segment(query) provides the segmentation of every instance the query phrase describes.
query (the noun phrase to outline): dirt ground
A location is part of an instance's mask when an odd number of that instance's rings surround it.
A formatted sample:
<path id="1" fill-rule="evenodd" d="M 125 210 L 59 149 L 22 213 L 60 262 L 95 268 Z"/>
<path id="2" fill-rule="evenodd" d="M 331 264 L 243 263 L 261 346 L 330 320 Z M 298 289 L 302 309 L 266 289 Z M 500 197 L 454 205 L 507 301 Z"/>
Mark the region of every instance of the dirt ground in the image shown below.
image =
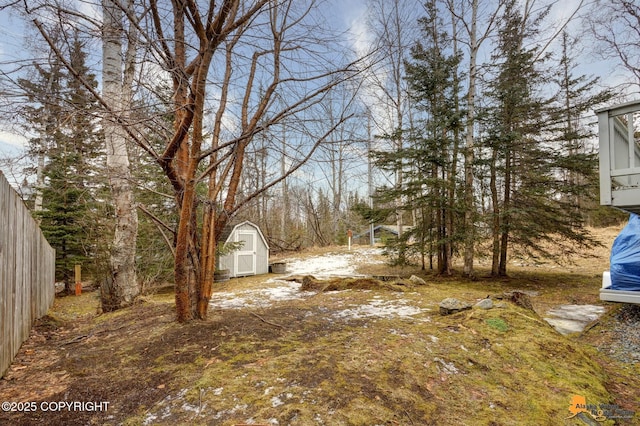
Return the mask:
<path id="1" fill-rule="evenodd" d="M 478 279 L 472 281 L 456 276 L 442 278 L 416 268 L 388 268 L 374 252 L 364 251 L 358 262 L 358 275 L 421 276 L 427 284 L 372 285 L 328 291 L 303 291 L 273 275 L 235 279 L 217 286 L 207 321 L 176 324 L 172 293 L 151 294 L 129 309 L 97 316 L 97 293 L 58 298 L 48 316 L 39 320 L 0 385 L 0 401 L 8 402 L 0 413 L 0 425 L 183 425 L 569 425 L 594 424 L 593 416 L 569 410 L 575 396 L 583 397 L 590 406 L 607 409 L 595 424 L 640 424 L 640 361 L 625 356 L 620 350 L 633 351 L 635 346 L 627 344 L 620 324 L 630 327 L 640 313 L 598 299 L 602 271 L 607 269 L 610 245 L 620 228 L 609 228 L 595 231 L 604 245 L 559 264 L 516 258 L 510 267 L 510 277 L 500 280 L 486 279 L 486 262 L 480 258 Z M 608 312 L 581 334 L 562 336 L 541 318 L 548 309 L 563 304 L 599 304 Z M 444 317 L 438 313 L 438 303 L 449 296 L 471 303 L 493 295 L 495 307 L 489 310 L 473 309 Z M 530 295 L 534 311 L 500 299 L 505 291 L 520 290 Z M 345 253 L 347 248 L 334 248 L 296 255 L 300 258 Z"/>

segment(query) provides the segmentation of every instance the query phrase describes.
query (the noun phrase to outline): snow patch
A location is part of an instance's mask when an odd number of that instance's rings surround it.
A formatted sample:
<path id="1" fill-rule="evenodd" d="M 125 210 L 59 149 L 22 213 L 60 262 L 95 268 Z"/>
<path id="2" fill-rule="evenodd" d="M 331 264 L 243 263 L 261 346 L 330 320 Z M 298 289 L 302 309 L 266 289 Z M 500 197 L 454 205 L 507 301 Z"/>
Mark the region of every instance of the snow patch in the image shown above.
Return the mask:
<path id="1" fill-rule="evenodd" d="M 333 253 L 302 259 L 292 259 L 287 261 L 287 272 L 291 275 L 312 275 L 319 278 L 347 276 L 358 276 L 355 271 L 358 264 L 363 263 L 371 264 L 384 262 L 379 258 L 382 254 L 382 250 L 378 248 L 368 248 L 355 250 L 347 253 Z M 267 307 L 278 301 L 294 300 L 308 297 L 314 295 L 314 292 L 300 292 L 301 284 L 294 282 L 284 281 L 280 279 L 269 279 L 264 282 L 270 286 L 262 289 L 233 292 L 217 292 L 213 294 L 210 303 L 211 308 L 224 310 L 229 309 L 236 309 L 248 307 Z"/>
<path id="2" fill-rule="evenodd" d="M 349 276 L 358 276 L 355 271 L 358 264 L 367 264 L 382 263 L 382 250 L 378 248 L 356 249 L 347 253 L 333 253 L 301 259 L 287 260 L 287 272 L 291 275 L 312 275 L 318 278 Z M 302 284 L 278 279 L 268 279 L 264 284 L 268 286 L 260 289 L 231 292 L 217 292 L 213 294 L 209 304 L 212 308 L 221 310 L 258 307 L 265 308 L 279 301 L 294 300 L 314 296 L 316 292 L 300 291 Z M 333 313 L 333 317 L 339 319 L 394 318 L 409 318 L 430 310 L 410 305 L 408 301 L 402 299 L 392 300 L 385 300 L 377 294 L 367 304 L 355 306 Z M 430 321 L 430 318 L 421 318 L 420 321 Z M 327 294 L 342 293 L 340 292 L 329 292 Z"/>
<path id="3" fill-rule="evenodd" d="M 289 282 L 274 280 L 268 280 L 267 283 L 277 283 L 281 285 L 274 287 L 269 287 L 261 289 L 235 292 L 218 292 L 213 294 L 210 303 L 210 307 L 217 309 L 237 309 L 247 307 L 267 307 L 277 301 L 293 300 L 308 297 L 315 294 L 314 292 L 304 292 L 300 291 L 301 284 L 293 282 Z"/>
<path id="4" fill-rule="evenodd" d="M 359 263 L 375 264 L 384 263 L 379 257 L 382 255 L 382 249 L 376 248 L 370 248 L 368 249 L 361 249 L 346 253 L 333 253 L 302 259 L 292 259 L 287 261 L 287 272 L 292 275 L 312 275 L 315 277 L 347 277 L 358 276 L 355 270 Z"/>
<path id="5" fill-rule="evenodd" d="M 367 304 L 361 305 L 334 313 L 334 317 L 341 319 L 385 318 L 396 318 L 394 317 L 408 318 L 430 310 L 424 308 L 408 305 L 406 300 L 397 300 L 385 301 L 374 298 Z"/>

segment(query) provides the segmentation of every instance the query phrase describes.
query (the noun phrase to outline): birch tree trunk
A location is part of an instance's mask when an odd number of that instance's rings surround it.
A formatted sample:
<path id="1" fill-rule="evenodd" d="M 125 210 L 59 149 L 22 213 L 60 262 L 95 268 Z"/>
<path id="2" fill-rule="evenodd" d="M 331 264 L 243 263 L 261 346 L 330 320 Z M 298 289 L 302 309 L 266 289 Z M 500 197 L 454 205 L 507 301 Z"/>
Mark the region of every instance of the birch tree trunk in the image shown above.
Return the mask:
<path id="1" fill-rule="evenodd" d="M 464 194 L 465 204 L 465 212 L 464 216 L 465 232 L 464 259 L 463 274 L 470 277 L 474 275 L 474 266 L 475 226 L 474 179 L 474 144 L 475 104 L 477 69 L 477 54 L 479 49 L 479 45 L 477 41 L 477 22 L 478 0 L 472 0 L 472 12 L 471 23 L 469 33 L 469 80 L 467 99 L 467 113 L 466 130 L 465 153 L 465 188 Z"/>
<path id="2" fill-rule="evenodd" d="M 45 184 L 45 178 L 44 174 L 45 164 L 45 152 L 50 148 L 51 144 L 50 138 L 51 132 L 49 135 L 43 139 L 43 144 L 38 150 L 37 157 L 36 180 L 36 189 L 34 205 L 34 212 L 41 212 L 43 209 L 43 196 L 42 189 Z M 56 64 L 52 63 L 50 74 L 47 80 L 47 91 L 45 95 L 45 101 L 51 105 L 54 100 L 48 99 L 53 92 L 53 80 L 55 75 L 60 72 Z M 46 124 L 52 123 L 52 119 L 50 110 L 46 108 Z M 36 223 L 40 224 L 42 219 L 36 215 Z"/>
<path id="3" fill-rule="evenodd" d="M 383 56 L 380 61 L 381 66 L 378 70 L 374 70 L 372 78 L 372 85 L 375 89 L 383 107 L 388 109 L 386 118 L 388 122 L 382 126 L 385 132 L 389 132 L 392 149 L 396 152 L 401 152 L 404 148 L 404 119 L 407 112 L 408 99 L 406 85 L 404 78 L 404 61 L 409 52 L 407 46 L 413 36 L 413 28 L 407 23 L 414 18 L 408 3 L 397 0 L 371 0 L 369 6 L 372 11 L 370 25 Z M 405 226 L 403 214 L 406 201 L 402 195 L 398 195 L 395 201 L 396 225 L 398 229 L 398 239 L 403 235 Z M 394 171 L 395 189 L 399 194 L 404 186 L 404 173 L 402 161 L 399 161 L 398 168 Z M 404 258 L 404 250 L 401 245 L 399 257 Z M 384 129 L 388 125 L 391 129 Z"/>
<path id="4" fill-rule="evenodd" d="M 121 308 L 131 304 L 139 293 L 140 288 L 137 281 L 135 263 L 138 218 L 132 189 L 130 183 L 131 176 L 124 129 L 115 119 L 116 114 L 121 118 L 127 108 L 124 92 L 122 69 L 122 30 L 123 12 L 112 0 L 103 0 L 103 70 L 102 74 L 103 98 L 110 108 L 103 120 L 103 126 L 105 137 L 107 170 L 113 201 L 115 220 L 115 230 L 109 261 L 110 275 L 102 285 L 102 307 L 105 312 Z"/>
<path id="5" fill-rule="evenodd" d="M 475 142 L 475 135 L 474 131 L 476 120 L 476 97 L 478 72 L 478 53 L 483 42 L 489 38 L 496 27 L 498 14 L 502 8 L 504 0 L 499 0 L 489 9 L 485 9 L 486 14 L 482 17 L 479 16 L 479 0 L 463 0 L 459 2 L 455 0 L 448 0 L 447 4 L 450 11 L 461 23 L 468 35 L 467 43 L 469 55 L 468 90 L 467 95 L 466 128 L 464 157 L 465 161 L 464 174 L 465 187 L 464 192 L 464 244 L 463 257 L 464 261 L 463 274 L 470 277 L 474 277 L 474 257 L 476 234 L 476 206 L 474 194 Z M 471 16 L 467 17 L 464 11 L 470 8 Z M 483 26 L 478 28 L 479 19 Z M 480 191 L 481 196 L 484 196 L 484 192 Z M 484 206 L 484 202 L 479 205 Z"/>

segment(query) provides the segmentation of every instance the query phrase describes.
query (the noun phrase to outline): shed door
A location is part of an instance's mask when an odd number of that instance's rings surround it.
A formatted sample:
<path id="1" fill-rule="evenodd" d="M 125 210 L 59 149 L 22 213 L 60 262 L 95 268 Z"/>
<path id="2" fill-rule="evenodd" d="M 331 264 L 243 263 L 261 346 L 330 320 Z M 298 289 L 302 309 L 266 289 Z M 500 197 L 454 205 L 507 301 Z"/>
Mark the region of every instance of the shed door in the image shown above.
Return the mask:
<path id="1" fill-rule="evenodd" d="M 241 241 L 244 243 L 242 247 L 235 252 L 236 259 L 235 260 L 235 265 L 236 269 L 235 274 L 236 276 L 249 275 L 254 275 L 256 272 L 256 245 L 257 235 L 256 231 L 248 230 L 238 230 L 236 234 L 236 241 Z"/>

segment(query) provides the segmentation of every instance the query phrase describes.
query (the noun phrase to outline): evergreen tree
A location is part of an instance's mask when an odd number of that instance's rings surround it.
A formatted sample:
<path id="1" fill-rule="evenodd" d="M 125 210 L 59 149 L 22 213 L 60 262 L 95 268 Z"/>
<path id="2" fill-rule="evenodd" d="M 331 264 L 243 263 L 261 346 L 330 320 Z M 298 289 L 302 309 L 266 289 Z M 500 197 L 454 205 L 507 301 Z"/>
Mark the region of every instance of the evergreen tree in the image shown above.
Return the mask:
<path id="1" fill-rule="evenodd" d="M 43 209 L 38 215 L 41 220 L 41 229 L 52 247 L 56 250 L 56 279 L 64 282 L 66 291 L 71 294 L 73 281 L 73 270 L 75 264 L 83 263 L 87 259 L 86 244 L 86 230 L 82 225 L 83 218 L 87 212 L 87 205 L 82 202 L 83 193 L 81 180 L 78 176 L 76 165 L 80 158 L 77 152 L 70 150 L 66 143 L 62 143 L 49 151 L 48 163 L 45 168 L 46 184 L 43 190 Z"/>
<path id="2" fill-rule="evenodd" d="M 96 102 L 84 86 L 62 71 L 63 66 L 56 59 L 47 66 L 35 65 L 36 79 L 19 81 L 30 103 L 24 114 L 34 136 L 30 141 L 30 150 L 41 165 L 42 178 L 38 180 L 34 213 L 40 221 L 42 230 L 52 247 L 56 249 L 56 279 L 64 282 L 66 291 L 72 292 L 74 265 L 95 256 L 98 250 L 99 233 L 96 226 L 99 216 L 95 196 L 101 188 L 97 178 L 96 162 L 100 137 L 91 112 L 97 109 Z M 67 58 L 75 71 L 96 88 L 95 76 L 88 69 L 82 43 L 77 36 L 70 45 Z"/>
<path id="3" fill-rule="evenodd" d="M 408 165 L 404 171 L 404 186 L 400 189 L 389 188 L 383 192 L 383 197 L 407 199 L 403 210 L 412 214 L 416 220 L 416 226 L 403 234 L 397 242 L 399 254 L 408 249 L 421 256 L 422 266 L 426 268 L 425 255 L 437 257 L 437 271 L 441 274 L 451 274 L 453 246 L 456 239 L 456 179 L 462 122 L 459 107 L 459 89 L 458 68 L 460 61 L 460 53 L 453 50 L 448 35 L 440 31 L 443 26 L 438 14 L 435 1 L 430 1 L 425 5 L 427 16 L 419 20 L 424 40 L 416 43 L 411 50 L 411 60 L 405 64 L 406 74 L 415 108 L 423 113 L 423 119 L 416 121 L 416 125 L 410 131 L 410 145 L 394 153 L 377 153 L 377 166 L 391 170 L 403 164 Z M 407 244 L 410 239 L 418 244 Z"/>
<path id="4" fill-rule="evenodd" d="M 561 55 L 557 74 L 553 80 L 559 89 L 556 98 L 554 116 L 556 137 L 553 141 L 556 146 L 557 161 L 562 165 L 562 173 L 558 182 L 563 186 L 562 201 L 568 204 L 568 209 L 572 210 L 575 226 L 581 226 L 585 221 L 589 221 L 593 210 L 600 208 L 597 198 L 599 189 L 598 158 L 597 152 L 590 142 L 595 136 L 594 131 L 584 124 L 584 117 L 593 114 L 593 110 L 611 99 L 614 94 L 610 89 L 603 90 L 598 88 L 599 77 L 574 76 L 574 70 L 577 65 L 570 52 L 574 49 L 575 43 L 565 31 L 561 40 Z"/>
<path id="5" fill-rule="evenodd" d="M 545 59 L 540 55 L 536 47 L 529 49 L 527 43 L 537 32 L 538 24 L 548 10 L 532 18 L 527 11 L 521 12 L 517 0 L 507 1 L 502 19 L 497 47 L 493 57 L 498 71 L 485 94 L 491 105 L 485 112 L 486 139 L 485 149 L 490 172 L 491 210 L 491 226 L 493 244 L 492 275 L 503 276 L 507 274 L 508 254 L 510 250 L 520 250 L 532 256 L 543 255 L 550 258 L 551 254 L 545 247 L 545 242 L 571 250 L 577 244 L 594 243 L 585 230 L 576 226 L 575 204 L 576 198 L 568 195 L 578 193 L 580 183 L 569 178 L 574 173 L 581 154 L 559 148 L 554 140 L 569 144 L 575 135 L 570 128 L 559 129 L 555 126 L 558 117 L 552 104 L 556 99 L 543 96 L 541 88 L 550 78 L 541 70 Z M 567 113 L 574 114 L 569 107 Z"/>
<path id="6" fill-rule="evenodd" d="M 545 185 L 550 181 L 545 169 L 547 154 L 538 137 L 544 125 L 546 102 L 537 92 L 544 77 L 537 68 L 541 64 L 535 61 L 537 50 L 524 48 L 524 41 L 537 31 L 523 17 L 515 0 L 506 3 L 502 18 L 497 48 L 492 58 L 497 62 L 497 76 L 490 82 L 487 97 L 491 102 L 487 116 L 488 133 L 486 142 L 490 155 L 490 183 L 492 216 L 492 275 L 506 275 L 508 245 L 516 236 L 516 231 L 533 230 L 522 220 L 527 213 L 544 214 Z"/>
<path id="7" fill-rule="evenodd" d="M 65 112 L 65 127 L 67 150 L 76 160 L 74 167 L 77 175 L 76 187 L 79 192 L 77 203 L 82 205 L 84 212 L 76 217 L 76 221 L 82 232 L 83 253 L 92 257 L 87 267 L 93 272 L 102 267 L 101 260 L 107 255 L 109 242 L 106 238 L 111 234 L 109 221 L 112 216 L 108 214 L 110 207 L 104 201 L 110 197 L 104 176 L 104 145 L 103 134 L 98 124 L 97 112 L 99 108 L 99 104 L 86 87 L 76 78 L 69 77 L 66 81 Z M 86 64 L 87 55 L 85 46 L 76 33 L 70 46 L 69 62 L 76 73 L 94 88 L 98 86 L 96 78 Z"/>

